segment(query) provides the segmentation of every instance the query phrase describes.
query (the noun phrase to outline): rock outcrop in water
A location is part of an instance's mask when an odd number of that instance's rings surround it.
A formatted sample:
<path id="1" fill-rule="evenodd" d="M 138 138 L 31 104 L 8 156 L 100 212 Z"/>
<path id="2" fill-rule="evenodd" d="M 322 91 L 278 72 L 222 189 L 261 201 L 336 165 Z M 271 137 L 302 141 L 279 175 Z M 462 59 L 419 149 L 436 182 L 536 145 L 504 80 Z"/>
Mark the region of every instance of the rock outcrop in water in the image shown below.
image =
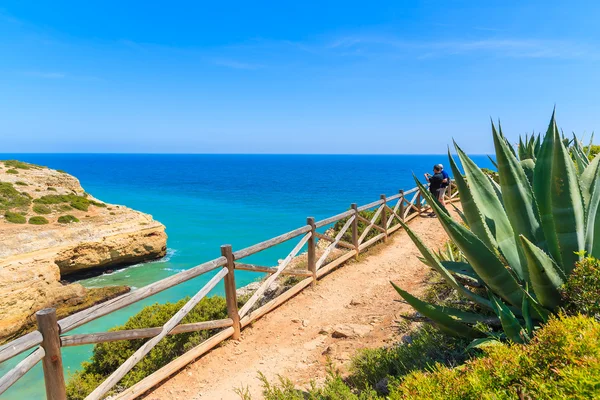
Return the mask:
<path id="1" fill-rule="evenodd" d="M 64 172 L 15 161 L 0 162 L 0 340 L 10 337 L 32 321 L 37 310 L 51 306 L 75 306 L 86 301 L 87 290 L 78 284 L 65 284 L 60 281 L 67 275 L 92 270 L 120 267 L 163 257 L 166 252 L 166 240 L 165 227 L 149 215 L 122 206 L 106 204 L 86 193 L 76 178 Z"/>

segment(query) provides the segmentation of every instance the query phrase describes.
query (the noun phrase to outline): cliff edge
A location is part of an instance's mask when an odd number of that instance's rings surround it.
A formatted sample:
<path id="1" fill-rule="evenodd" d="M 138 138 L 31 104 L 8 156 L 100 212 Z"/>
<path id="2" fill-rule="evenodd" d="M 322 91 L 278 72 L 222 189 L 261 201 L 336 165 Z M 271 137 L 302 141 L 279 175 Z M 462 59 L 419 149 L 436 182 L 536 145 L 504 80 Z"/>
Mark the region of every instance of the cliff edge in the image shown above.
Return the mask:
<path id="1" fill-rule="evenodd" d="M 123 206 L 107 204 L 86 193 L 76 178 L 64 172 L 31 164 L 12 160 L 0 162 L 0 341 L 14 335 L 34 320 L 34 313 L 40 309 L 51 306 L 67 306 L 71 308 L 86 302 L 87 290 L 78 284 L 64 284 L 60 280 L 70 274 L 102 268 L 120 267 L 163 257 L 166 253 L 166 240 L 165 227 L 148 215 Z"/>

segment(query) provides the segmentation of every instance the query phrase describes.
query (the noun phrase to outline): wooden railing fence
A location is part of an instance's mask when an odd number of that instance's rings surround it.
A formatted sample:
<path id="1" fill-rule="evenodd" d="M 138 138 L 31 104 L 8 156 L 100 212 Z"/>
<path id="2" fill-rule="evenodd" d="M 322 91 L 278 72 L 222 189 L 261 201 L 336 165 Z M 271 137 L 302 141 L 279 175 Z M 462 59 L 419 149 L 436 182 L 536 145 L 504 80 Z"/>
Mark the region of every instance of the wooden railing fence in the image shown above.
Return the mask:
<path id="1" fill-rule="evenodd" d="M 150 338 L 128 359 L 91 393 L 85 398 L 89 400 L 104 398 L 131 369 L 166 336 L 195 331 L 223 329 L 217 333 L 128 389 L 116 395 L 116 399 L 133 399 L 144 393 L 223 341 L 229 338 L 238 339 L 243 328 L 285 302 L 310 285 L 315 285 L 318 279 L 379 241 L 386 241 L 389 235 L 402 227 L 396 221 L 406 222 L 421 214 L 427 207 L 418 188 L 387 197 L 381 194 L 380 200 L 361 206 L 352 204 L 349 210 L 319 221 L 309 216 L 306 225 L 284 234 L 238 251 L 233 251 L 230 245 L 221 246 L 221 257 L 215 259 L 92 307 L 57 321 L 55 309 L 44 309 L 36 313 L 38 329 L 0 347 L 0 363 L 34 348 L 32 352 L 12 369 L 0 378 L 0 395 L 42 360 L 47 399 L 66 400 L 66 391 L 61 353 L 61 347 Z M 94 320 L 194 278 L 215 271 L 214 275 L 172 318 L 161 327 L 84 334 L 64 335 L 72 330 Z M 228 319 L 181 324 L 182 319 L 222 280 L 224 280 Z M 284 260 L 276 268 L 249 264 L 240 261 L 250 256 L 296 238 L 301 238 Z M 235 275 L 235 270 L 242 270 L 270 274 L 239 310 L 237 306 Z M 305 278 L 282 294 L 258 306 L 265 293 L 277 278 L 282 275 L 300 276 Z M 307 265 L 306 270 L 286 269 L 306 245 Z M 344 224 L 334 237 L 319 231 L 343 219 Z M 458 199 L 458 191 L 452 183 L 446 193 L 446 199 L 451 202 Z M 374 209 L 374 215 L 369 219 L 363 217 L 359 212 Z M 317 240 L 329 243 L 318 255 Z M 359 222 L 367 225 L 359 235 Z M 373 229 L 379 232 L 373 237 L 366 239 Z M 352 242 L 343 238 L 349 230 Z M 331 260 L 334 250 L 339 251 Z"/>

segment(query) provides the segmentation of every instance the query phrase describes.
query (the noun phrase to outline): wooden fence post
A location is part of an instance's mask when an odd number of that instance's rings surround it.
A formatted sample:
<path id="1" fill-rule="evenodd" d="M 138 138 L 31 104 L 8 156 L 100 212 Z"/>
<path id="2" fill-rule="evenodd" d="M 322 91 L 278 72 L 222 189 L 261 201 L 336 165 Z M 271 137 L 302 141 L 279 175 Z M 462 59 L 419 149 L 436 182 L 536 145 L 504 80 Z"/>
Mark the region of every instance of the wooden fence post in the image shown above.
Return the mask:
<path id="1" fill-rule="evenodd" d="M 404 192 L 401 188 L 399 191 L 400 197 L 398 201 L 400 202 L 399 209 L 398 207 L 399 214 L 398 214 L 403 222 L 405 221 L 404 215 L 405 207 L 405 201 Z"/>
<path id="2" fill-rule="evenodd" d="M 60 344 L 60 336 L 59 327 L 57 322 L 56 309 L 52 308 L 47 308 L 36 312 L 38 328 L 43 338 L 41 345 L 45 352 L 45 356 L 42 360 L 46 393 L 47 400 L 67 400 Z"/>
<path id="3" fill-rule="evenodd" d="M 227 308 L 229 317 L 233 322 L 232 326 L 234 330 L 232 335 L 232 339 L 239 340 L 241 333 L 240 319 L 237 304 L 237 296 L 235 280 L 235 267 L 233 254 L 231 245 L 221 245 L 221 253 L 227 260 L 227 265 L 228 273 L 225 275 L 224 280 Z"/>
<path id="4" fill-rule="evenodd" d="M 307 264 L 308 270 L 311 272 L 313 280 L 312 283 L 312 287 L 316 286 L 317 281 L 316 270 L 316 230 L 315 221 L 314 217 L 307 217 L 307 225 L 311 225 L 311 236 L 306 244 L 308 245 Z"/>
<path id="5" fill-rule="evenodd" d="M 351 203 L 351 207 L 355 212 L 354 217 L 355 217 L 352 224 L 352 244 L 354 245 L 356 253 L 355 258 L 357 260 L 358 260 L 359 250 L 359 245 L 358 241 L 359 237 L 358 232 L 358 220 L 359 212 L 357 208 L 358 208 L 356 203 Z"/>
<path id="6" fill-rule="evenodd" d="M 381 218 L 380 225 L 384 230 L 384 234 L 385 234 L 384 238 L 384 242 L 386 242 L 388 238 L 387 219 L 387 212 L 386 208 L 387 204 L 386 196 L 385 194 L 381 194 L 379 199 L 383 200 L 382 206 L 382 212 L 380 218 Z"/>

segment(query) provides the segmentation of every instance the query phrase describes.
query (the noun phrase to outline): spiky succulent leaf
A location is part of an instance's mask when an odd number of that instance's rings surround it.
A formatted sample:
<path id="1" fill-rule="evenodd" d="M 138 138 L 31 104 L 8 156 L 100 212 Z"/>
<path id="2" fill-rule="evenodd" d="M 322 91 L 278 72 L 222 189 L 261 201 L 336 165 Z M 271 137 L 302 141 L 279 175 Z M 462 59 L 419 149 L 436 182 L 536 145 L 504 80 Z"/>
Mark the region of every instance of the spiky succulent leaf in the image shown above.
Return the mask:
<path id="1" fill-rule="evenodd" d="M 440 310 L 435 306 L 422 301 L 400 288 L 391 281 L 392 285 L 402 298 L 420 313 L 434 321 L 439 328 L 448 333 L 455 336 L 461 336 L 471 338 L 483 337 L 482 333 L 460 322 L 449 316 L 443 311 Z"/>
<path id="2" fill-rule="evenodd" d="M 469 228 L 491 249 L 497 248 L 497 244 L 488 227 L 472 196 L 471 191 L 454 160 L 448 151 L 449 164 L 450 163 L 456 185 L 460 194 L 460 200 L 465 217 L 467 220 Z"/>
<path id="3" fill-rule="evenodd" d="M 495 160 L 493 159 L 492 158 L 492 157 L 488 155 L 488 157 L 490 161 L 494 166 L 497 170 L 498 166 Z"/>
<path id="4" fill-rule="evenodd" d="M 459 262 L 453 261 L 441 260 L 440 263 L 444 268 L 453 273 L 466 276 L 475 279 L 479 279 L 478 275 L 475 272 L 469 264 L 465 262 Z"/>
<path id="5" fill-rule="evenodd" d="M 533 321 L 531 317 L 529 297 L 527 296 L 523 296 L 523 299 L 522 310 L 521 310 L 523 318 L 525 322 L 525 328 L 528 335 L 531 336 L 533 332 Z M 525 290 L 528 291 L 528 286 L 527 284 Z"/>
<path id="6" fill-rule="evenodd" d="M 523 344 L 524 342 L 522 335 L 523 329 L 519 321 L 510 310 L 503 302 L 498 300 L 494 297 L 492 297 L 492 301 L 496 308 L 496 311 L 500 319 L 504 333 L 506 334 L 507 338 L 513 341 L 513 342 Z"/>
<path id="7" fill-rule="evenodd" d="M 584 208 L 578 180 L 574 165 L 566 148 L 560 140 L 557 132 L 555 132 L 553 151 L 552 170 L 551 183 L 552 181 L 551 199 L 552 211 L 562 264 L 562 268 L 565 273 L 570 273 L 574 267 L 576 262 L 580 260 L 579 252 L 584 249 L 585 243 L 584 216 Z"/>
<path id="8" fill-rule="evenodd" d="M 536 246 L 523 236 L 520 237 L 527 260 L 533 290 L 537 299 L 542 306 L 551 310 L 556 308 L 560 303 L 560 295 L 558 288 L 565 283 L 566 279 L 564 274 L 547 254 Z"/>
<path id="9" fill-rule="evenodd" d="M 455 277 L 441 264 L 439 259 L 403 221 L 398 221 L 415 244 L 425 260 L 427 261 L 427 265 L 433 268 L 444 278 L 447 283 L 465 297 L 483 306 L 491 309 L 492 306 L 488 299 L 486 299 L 472 292 L 456 281 Z"/>
<path id="10" fill-rule="evenodd" d="M 582 196 L 584 200 L 586 224 L 585 239 L 585 249 L 592 257 L 600 258 L 600 153 L 592 161 L 584 171 L 581 177 L 581 186 Z"/>
<path id="11" fill-rule="evenodd" d="M 554 140 L 558 131 L 555 119 L 555 114 L 553 113 L 544 139 L 537 157 L 534 173 L 534 182 L 533 187 L 534 193 L 537 203 L 543 230 L 546 240 L 546 247 L 556 262 L 561 266 L 562 262 L 555 226 L 554 217 L 552 211 L 552 185 L 551 178 L 553 171 L 553 150 L 556 144 Z"/>
<path id="12" fill-rule="evenodd" d="M 534 175 L 535 163 L 533 159 L 529 158 L 524 160 L 520 161 L 520 164 L 531 186 L 532 184 L 533 186 L 533 179 Z"/>
<path id="13" fill-rule="evenodd" d="M 492 251 L 472 232 L 455 221 L 448 215 L 443 212 L 440 207 L 434 200 L 425 187 L 415 178 L 417 184 L 423 195 L 436 213 L 441 224 L 451 239 L 462 252 L 474 270 L 484 283 L 488 286 L 496 293 L 515 307 L 521 307 L 523 293 L 517 281 L 514 277 L 504 266 L 502 262 L 493 251 Z"/>
<path id="14" fill-rule="evenodd" d="M 474 200 L 488 227 L 490 232 L 495 239 L 500 251 L 511 267 L 515 270 L 521 270 L 521 260 L 519 254 L 518 245 L 514 232 L 502 203 L 498 197 L 490 178 L 478 168 L 475 164 L 462 150 L 455 142 L 456 150 L 466 174 L 470 190 Z"/>

